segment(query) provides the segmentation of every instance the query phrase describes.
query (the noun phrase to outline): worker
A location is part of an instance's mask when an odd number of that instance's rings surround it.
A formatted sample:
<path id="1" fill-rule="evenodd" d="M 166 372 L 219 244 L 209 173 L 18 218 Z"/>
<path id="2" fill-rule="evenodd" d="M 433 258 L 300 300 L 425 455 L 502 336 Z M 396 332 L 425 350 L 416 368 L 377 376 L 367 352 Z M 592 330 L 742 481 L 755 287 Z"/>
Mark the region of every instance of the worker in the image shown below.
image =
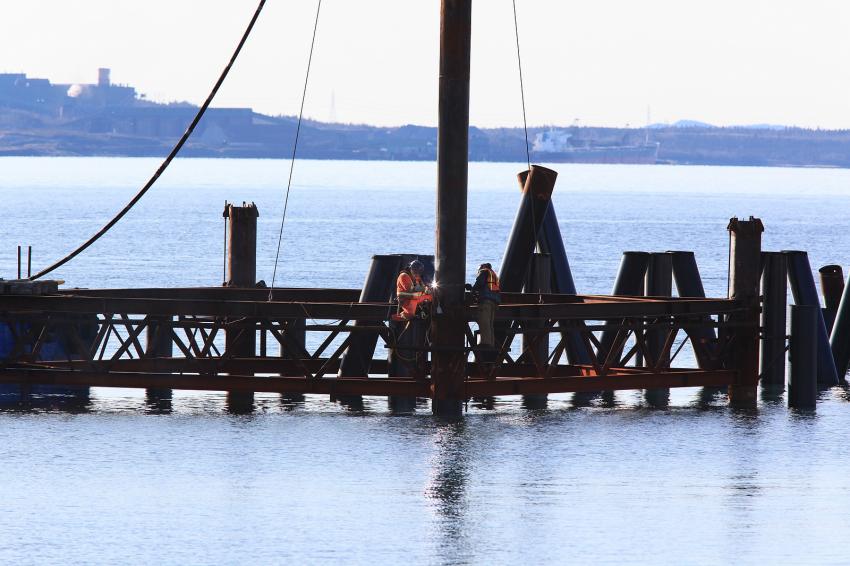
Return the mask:
<path id="1" fill-rule="evenodd" d="M 397 320 L 409 320 L 415 318 L 417 310 L 420 304 L 431 301 L 432 297 L 428 288 L 424 283 L 422 277 L 424 270 L 424 264 L 419 260 L 413 260 L 408 266 L 400 272 L 397 278 L 396 287 L 399 309 L 398 314 L 393 318 Z"/>
<path id="2" fill-rule="evenodd" d="M 479 345 L 487 347 L 494 347 L 494 318 L 496 306 L 501 303 L 499 280 L 490 263 L 482 263 L 478 270 L 476 280 L 471 287 L 474 299 L 477 303 L 477 319 L 479 327 Z"/>

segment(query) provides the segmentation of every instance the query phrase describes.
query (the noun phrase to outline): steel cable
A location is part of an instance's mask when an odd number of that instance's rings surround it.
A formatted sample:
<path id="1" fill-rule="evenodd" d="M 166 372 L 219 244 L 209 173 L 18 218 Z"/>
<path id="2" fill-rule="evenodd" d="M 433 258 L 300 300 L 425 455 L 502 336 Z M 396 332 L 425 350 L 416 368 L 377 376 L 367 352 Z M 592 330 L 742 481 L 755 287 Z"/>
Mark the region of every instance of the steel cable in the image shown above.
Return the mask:
<path id="1" fill-rule="evenodd" d="M 290 193 L 294 169 L 297 147 L 303 118 L 303 114 L 313 55 L 322 1 L 318 0 L 307 66 L 303 88 L 301 102 L 291 157 L 289 174 L 284 202 L 284 206 L 280 225 L 279 234 L 269 295 L 269 301 L 271 301 L 274 288 L 282 240 L 284 226 Z"/>
<path id="2" fill-rule="evenodd" d="M 265 0 L 260 1 L 251 19 L 230 59 L 206 99 L 177 143 L 153 175 L 126 206 L 120 211 L 105 225 L 84 243 L 66 256 L 27 279 L 35 280 L 53 271 L 71 260 L 98 240 L 132 209 L 132 208 L 147 192 L 155 183 L 168 167 L 188 140 L 197 125 L 207 110 L 230 71 L 248 38 L 265 4 Z"/>

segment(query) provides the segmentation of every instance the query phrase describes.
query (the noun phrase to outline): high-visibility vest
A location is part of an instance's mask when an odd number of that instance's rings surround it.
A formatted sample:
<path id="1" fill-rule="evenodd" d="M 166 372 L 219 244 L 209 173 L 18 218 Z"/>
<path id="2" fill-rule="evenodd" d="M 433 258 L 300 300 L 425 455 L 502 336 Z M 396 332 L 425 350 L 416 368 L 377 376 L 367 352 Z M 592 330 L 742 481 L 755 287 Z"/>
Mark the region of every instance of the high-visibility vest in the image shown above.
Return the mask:
<path id="1" fill-rule="evenodd" d="M 397 296 L 399 300 L 417 298 L 423 294 L 424 288 L 421 278 L 414 276 L 406 271 L 402 271 L 397 278 Z"/>
<path id="2" fill-rule="evenodd" d="M 491 269 L 484 268 L 480 271 L 485 271 L 487 274 L 487 280 L 488 290 L 492 292 L 496 293 L 500 292 L 500 288 L 498 276 L 496 275 L 495 271 Z"/>

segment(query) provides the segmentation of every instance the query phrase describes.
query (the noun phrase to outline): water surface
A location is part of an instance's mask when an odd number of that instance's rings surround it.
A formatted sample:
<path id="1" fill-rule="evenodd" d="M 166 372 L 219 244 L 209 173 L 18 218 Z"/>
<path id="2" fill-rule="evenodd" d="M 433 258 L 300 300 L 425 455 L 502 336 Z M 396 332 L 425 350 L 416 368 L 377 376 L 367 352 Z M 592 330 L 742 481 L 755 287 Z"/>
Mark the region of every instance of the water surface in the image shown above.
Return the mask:
<path id="1" fill-rule="evenodd" d="M 0 557 L 7 563 L 437 563 L 675 563 L 680 564 L 847 563 L 842 535 L 850 526 L 850 455 L 842 437 L 850 425 L 850 395 L 841 389 L 825 391 L 814 414 L 787 411 L 783 398 L 763 400 L 755 412 L 736 412 L 726 407 L 725 398 L 690 389 L 674 391 L 669 409 L 649 409 L 639 392 L 619 392 L 613 403 L 575 404 L 569 395 L 552 396 L 545 410 L 526 410 L 518 399 L 502 398 L 493 405 L 472 402 L 462 423 L 435 421 L 424 406 L 415 416 L 391 416 L 384 398 L 368 398 L 355 410 L 316 396 L 299 403 L 259 394 L 253 415 L 228 415 L 222 393 L 177 392 L 170 413 L 152 410 L 137 391 L 94 389 L 90 404 L 72 409 L 7 410 L 0 413 Z M 765 222 L 764 249 L 808 249 L 813 266 L 850 262 L 850 170 L 635 166 L 562 165 L 554 199 L 579 292 L 608 293 L 623 250 L 694 249 L 709 295 L 725 296 L 729 217 L 755 215 Z M 55 274 L 74 287 L 219 285 L 222 281 L 223 201 L 255 201 L 259 207 L 258 276 L 270 281 L 288 163 L 270 160 L 178 160 L 140 205 L 104 239 Z M 283 241 L 278 285 L 359 287 L 372 254 L 433 250 L 435 166 L 431 163 L 302 162 L 298 164 Z M 8 209 L 0 228 L 0 276 L 14 276 L 16 244 L 33 244 L 36 268 L 59 257 L 96 230 L 133 195 L 158 163 L 149 159 L 2 158 L 0 192 Z M 514 164 L 471 164 L 469 210 L 469 273 L 483 260 L 499 264 L 518 201 Z"/>

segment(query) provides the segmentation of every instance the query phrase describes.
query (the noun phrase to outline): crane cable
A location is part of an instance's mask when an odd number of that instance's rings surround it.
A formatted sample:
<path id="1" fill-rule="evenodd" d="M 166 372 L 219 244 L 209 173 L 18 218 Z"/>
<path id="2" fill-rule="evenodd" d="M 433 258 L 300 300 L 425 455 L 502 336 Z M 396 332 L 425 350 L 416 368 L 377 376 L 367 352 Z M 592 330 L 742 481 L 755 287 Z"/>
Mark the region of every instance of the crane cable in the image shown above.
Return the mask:
<path id="1" fill-rule="evenodd" d="M 284 226 L 292 182 L 297 148 L 303 117 L 304 108 L 313 56 L 321 8 L 322 0 L 318 0 L 311 42 L 304 82 L 300 107 L 295 136 L 292 150 L 288 180 L 285 194 L 283 211 L 282 213 L 273 271 L 269 293 L 269 301 L 272 301 L 281 246 Z"/>
<path id="2" fill-rule="evenodd" d="M 266 0 L 260 0 L 258 5 L 251 19 L 231 57 L 203 104 L 199 109 L 194 118 L 174 147 L 152 176 L 127 205 L 121 210 L 105 225 L 85 242 L 66 256 L 27 279 L 35 280 L 53 271 L 66 263 L 78 255 L 98 240 L 132 209 L 135 204 L 143 197 L 165 171 L 185 144 L 215 97 L 240 53 L 264 7 Z"/>
<path id="3" fill-rule="evenodd" d="M 512 0 L 514 22 L 519 80 L 524 130 L 526 154 L 529 171 L 531 164 L 529 139 L 526 112 L 526 108 L 523 79 L 521 55 L 520 50 L 520 43 L 518 27 L 518 20 L 516 6 L 516 0 Z"/>
<path id="4" fill-rule="evenodd" d="M 526 154 L 528 170 L 528 174 L 531 175 L 531 165 L 529 137 L 528 132 L 526 107 L 523 76 L 517 13 L 516 4 L 516 0 L 512 0 L 513 13 L 515 33 L 518 73 L 520 90 Z M 532 220 L 531 224 L 532 236 L 532 241 L 534 244 L 533 252 L 539 250 L 537 234 L 534 227 L 536 222 L 535 207 L 535 199 L 531 197 L 531 212 Z M 530 263 L 528 268 L 529 272 L 533 264 Z M 540 299 L 542 303 L 542 294 Z M 528 276 L 528 271 L 525 276 Z"/>

